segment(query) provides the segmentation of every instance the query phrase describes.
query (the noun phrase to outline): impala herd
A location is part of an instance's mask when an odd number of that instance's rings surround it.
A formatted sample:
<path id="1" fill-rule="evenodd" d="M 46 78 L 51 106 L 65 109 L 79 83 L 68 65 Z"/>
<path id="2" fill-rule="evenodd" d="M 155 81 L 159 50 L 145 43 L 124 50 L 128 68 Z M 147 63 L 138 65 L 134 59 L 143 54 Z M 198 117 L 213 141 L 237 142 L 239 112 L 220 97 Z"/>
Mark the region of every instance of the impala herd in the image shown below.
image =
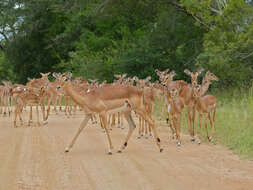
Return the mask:
<path id="1" fill-rule="evenodd" d="M 207 71 L 200 85 L 198 82 L 198 76 L 203 72 L 203 68 L 194 73 L 186 69 L 184 72 L 191 77 L 191 85 L 182 80 L 172 80 L 176 74 L 174 71 L 169 72 L 169 69 L 162 71 L 156 69 L 155 72 L 159 76 L 159 80 L 152 84 L 150 76 L 145 79 L 138 79 L 137 77 L 129 78 L 126 74 L 114 75 L 116 79 L 113 83 L 109 84 L 105 81 L 99 85 L 98 80 L 91 80 L 87 81 L 80 77 L 71 79 L 72 74 L 53 73 L 52 75 L 55 79 L 54 83 L 48 80 L 49 73 L 40 73 L 42 78 L 32 79 L 27 79 L 30 81 L 26 85 L 14 84 L 8 81 L 2 81 L 3 85 L 0 85 L 0 114 L 4 116 L 10 116 L 12 105 L 15 107 L 14 114 L 14 127 L 17 127 L 17 117 L 20 121 L 19 125 L 23 125 L 22 112 L 26 110 L 27 105 L 30 105 L 28 126 L 32 125 L 32 107 L 36 106 L 37 125 L 40 126 L 39 112 L 42 111 L 43 125 L 47 125 L 52 106 L 54 112 L 58 113 L 57 104 L 63 112 L 61 105 L 64 99 L 65 104 L 64 109 L 65 113 L 68 117 L 75 113 L 78 107 L 85 112 L 85 117 L 71 142 L 64 151 L 67 152 L 72 148 L 81 131 L 85 128 L 90 119 L 94 123 L 99 119 L 102 128 L 106 134 L 109 146 L 108 153 L 112 154 L 113 147 L 110 135 L 111 126 L 116 125 L 116 119 L 118 119 L 118 127 L 123 128 L 123 116 L 129 125 L 129 129 L 126 137 L 118 151 L 121 152 L 127 147 L 127 143 L 136 127 L 135 123 L 132 117 L 132 112 L 139 116 L 139 123 L 138 138 L 149 135 L 154 137 L 155 142 L 161 153 L 163 150 L 160 144 L 161 142 L 157 132 L 154 120 L 152 118 L 154 111 L 155 100 L 157 100 L 160 118 L 165 98 L 167 118 L 167 122 L 171 132 L 172 138 L 176 138 L 177 145 L 181 146 L 181 137 L 180 139 L 182 111 L 186 108 L 187 114 L 187 119 L 191 141 L 195 141 L 194 123 L 195 119 L 195 113 L 198 113 L 200 131 L 198 143 L 200 144 L 202 139 L 202 118 L 204 117 L 206 132 L 208 140 L 212 141 L 214 131 L 215 115 L 218 102 L 216 98 L 212 95 L 205 95 L 212 81 L 218 81 L 218 78 L 212 73 Z M 211 126 L 211 134 L 209 137 L 208 128 L 208 119 Z"/>

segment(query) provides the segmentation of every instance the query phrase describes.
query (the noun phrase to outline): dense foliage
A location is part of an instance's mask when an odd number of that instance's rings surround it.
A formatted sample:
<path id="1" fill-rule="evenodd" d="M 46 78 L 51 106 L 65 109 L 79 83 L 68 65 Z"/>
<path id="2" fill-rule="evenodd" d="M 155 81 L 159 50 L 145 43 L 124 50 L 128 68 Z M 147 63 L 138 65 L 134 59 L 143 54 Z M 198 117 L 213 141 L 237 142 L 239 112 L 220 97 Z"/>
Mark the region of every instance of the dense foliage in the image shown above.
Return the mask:
<path id="1" fill-rule="evenodd" d="M 253 76 L 252 72 L 253 64 L 253 14 L 252 1 L 240 0 L 105 0 L 32 0 L 28 1 L 22 0 L 0 0 L 0 78 L 25 83 L 28 77 L 38 77 L 39 72 L 58 71 L 56 72 L 72 71 L 75 76 L 82 76 L 86 78 L 97 78 L 104 80 L 112 81 L 114 73 L 126 73 L 130 76 L 136 75 L 142 78 L 150 75 L 157 79 L 153 69 L 174 69 L 177 73 L 177 78 L 188 79 L 182 71 L 186 68 L 194 70 L 199 67 L 209 69 L 217 75 L 220 79 L 219 85 L 238 85 L 251 83 Z"/>

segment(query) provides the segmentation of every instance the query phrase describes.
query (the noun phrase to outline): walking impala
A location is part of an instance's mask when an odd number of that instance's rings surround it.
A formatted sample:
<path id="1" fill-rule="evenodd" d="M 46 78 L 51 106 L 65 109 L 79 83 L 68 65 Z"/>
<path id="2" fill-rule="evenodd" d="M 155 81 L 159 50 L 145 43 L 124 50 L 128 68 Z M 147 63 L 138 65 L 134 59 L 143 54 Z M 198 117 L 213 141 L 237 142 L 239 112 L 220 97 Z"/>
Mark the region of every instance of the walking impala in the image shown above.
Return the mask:
<path id="1" fill-rule="evenodd" d="M 91 117 L 93 113 L 98 113 L 102 120 L 103 124 L 107 137 L 109 145 L 108 154 L 112 154 L 111 150 L 113 147 L 110 136 L 107 124 L 107 113 L 117 112 L 121 111 L 126 119 L 129 125 L 129 130 L 127 136 L 124 141 L 123 145 L 117 151 L 120 152 L 127 147 L 128 142 L 133 132 L 136 127 L 131 115 L 131 110 L 133 110 L 144 118 L 149 124 L 152 128 L 156 143 L 161 153 L 163 149 L 162 150 L 160 143 L 160 139 L 158 136 L 154 122 L 147 113 L 145 106 L 143 103 L 143 91 L 136 88 L 136 87 L 125 85 L 116 85 L 106 86 L 101 88 L 97 88 L 86 94 L 80 95 L 73 87 L 70 80 L 72 74 L 70 73 L 67 75 L 63 74 L 61 75 L 54 73 L 53 76 L 59 80 L 60 84 L 59 88 L 63 88 L 64 91 L 83 109 L 85 113 L 85 117 L 78 130 L 76 134 L 72 140 L 70 144 L 65 150 L 67 153 L 72 148 L 75 142 L 79 135 L 86 126 Z"/>

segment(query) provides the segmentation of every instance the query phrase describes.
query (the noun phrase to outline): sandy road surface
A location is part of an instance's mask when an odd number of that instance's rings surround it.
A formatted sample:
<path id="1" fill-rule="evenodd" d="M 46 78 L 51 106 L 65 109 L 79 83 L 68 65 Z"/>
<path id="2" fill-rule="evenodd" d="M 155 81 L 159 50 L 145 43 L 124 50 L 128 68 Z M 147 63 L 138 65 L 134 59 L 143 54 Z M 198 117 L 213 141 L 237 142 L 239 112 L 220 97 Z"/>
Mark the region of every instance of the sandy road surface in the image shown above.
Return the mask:
<path id="1" fill-rule="evenodd" d="M 0 190 L 10 190 L 14 189 L 25 190 L 42 190 L 46 189 L 51 190 L 108 190 L 152 190 L 206 190 L 210 189 L 219 190 L 246 190 L 253 189 L 253 162 L 249 161 L 241 160 L 225 148 L 218 145 L 212 145 L 205 143 L 200 146 L 196 144 L 190 144 L 188 135 L 183 137 L 183 146 L 178 148 L 172 140 L 168 139 L 168 129 L 164 127 L 158 127 L 164 151 L 160 154 L 154 143 L 152 138 L 140 140 L 136 138 L 137 134 L 137 129 L 133 137 L 129 142 L 129 146 L 122 154 L 116 153 L 117 149 L 122 142 L 127 131 L 116 128 L 111 132 L 114 148 L 113 156 L 106 155 L 107 141 L 99 126 L 90 124 L 80 136 L 73 149 L 68 154 L 64 153 L 64 149 L 77 130 L 82 119 L 82 113 L 80 112 L 73 118 L 67 119 L 63 114 L 50 116 L 48 127 L 35 127 L 29 128 L 25 127 L 14 129 L 9 118 L 0 116 Z"/>

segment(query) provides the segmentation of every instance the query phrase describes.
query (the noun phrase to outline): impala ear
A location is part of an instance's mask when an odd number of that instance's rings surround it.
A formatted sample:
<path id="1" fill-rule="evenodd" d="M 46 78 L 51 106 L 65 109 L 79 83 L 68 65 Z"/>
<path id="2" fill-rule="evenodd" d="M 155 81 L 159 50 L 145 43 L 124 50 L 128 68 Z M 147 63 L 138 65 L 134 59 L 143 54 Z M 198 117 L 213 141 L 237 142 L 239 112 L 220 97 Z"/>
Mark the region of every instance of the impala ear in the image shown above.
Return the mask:
<path id="1" fill-rule="evenodd" d="M 167 73 L 168 73 L 169 69 L 167 69 L 162 72 Z"/>
<path id="2" fill-rule="evenodd" d="M 116 74 L 113 76 L 118 79 L 119 77 L 120 79 L 120 75 Z"/>
<path id="3" fill-rule="evenodd" d="M 158 74 L 158 75 L 162 72 L 157 69 L 155 69 L 156 74 Z"/>
<path id="4" fill-rule="evenodd" d="M 197 69 L 197 73 L 200 74 L 205 70 L 202 68 L 198 70 Z"/>
<path id="5" fill-rule="evenodd" d="M 151 80 L 151 76 L 149 76 L 144 80 L 147 82 Z"/>
<path id="6" fill-rule="evenodd" d="M 174 70 L 170 72 L 170 74 L 173 78 L 176 74 Z"/>
<path id="7" fill-rule="evenodd" d="M 67 76 L 68 79 L 70 80 L 72 76 L 72 73 L 70 71 Z"/>
<path id="8" fill-rule="evenodd" d="M 58 74 L 54 72 L 53 74 L 52 72 L 52 76 L 57 79 L 58 77 L 59 79 L 59 74 Z"/>
<path id="9" fill-rule="evenodd" d="M 187 69 L 184 70 L 184 71 L 187 75 L 191 76 L 192 73 Z"/>
<path id="10" fill-rule="evenodd" d="M 137 76 L 134 76 L 133 79 L 134 81 L 138 82 L 139 80 Z"/>
<path id="11" fill-rule="evenodd" d="M 122 78 L 124 78 L 128 75 L 126 74 L 124 74 L 123 73 Z"/>
<path id="12" fill-rule="evenodd" d="M 27 80 L 29 81 L 33 80 L 32 79 L 28 77 Z"/>

